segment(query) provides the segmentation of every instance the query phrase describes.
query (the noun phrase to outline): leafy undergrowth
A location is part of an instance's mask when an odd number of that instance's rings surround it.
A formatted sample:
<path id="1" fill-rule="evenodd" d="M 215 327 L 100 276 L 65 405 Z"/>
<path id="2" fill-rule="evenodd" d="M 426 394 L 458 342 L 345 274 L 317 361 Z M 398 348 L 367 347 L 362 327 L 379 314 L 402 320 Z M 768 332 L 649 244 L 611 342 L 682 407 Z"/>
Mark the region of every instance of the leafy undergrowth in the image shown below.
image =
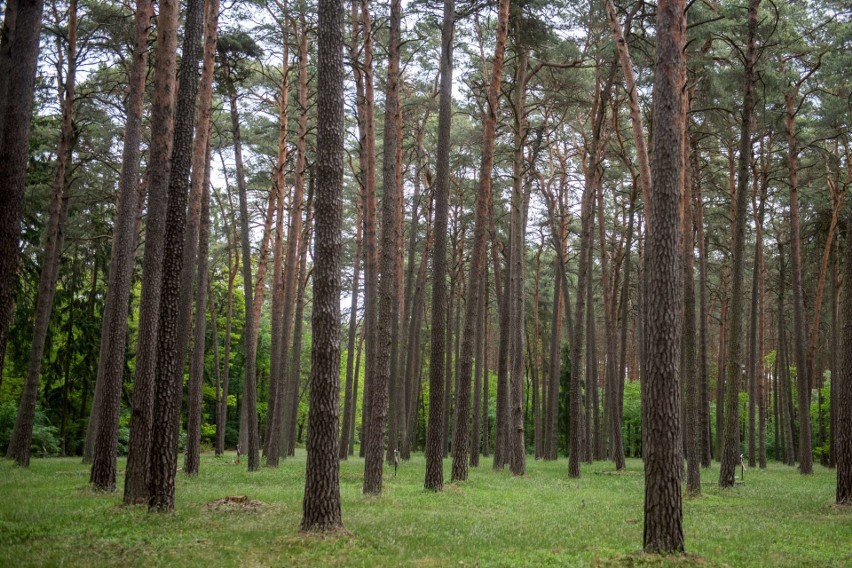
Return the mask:
<path id="1" fill-rule="evenodd" d="M 341 464 L 341 492 L 345 531 L 323 536 L 299 534 L 306 455 L 301 451 L 277 468 L 250 474 L 230 457 L 203 456 L 199 478 L 189 478 L 178 472 L 175 514 L 148 514 L 144 507 L 121 507 L 121 491 L 105 495 L 88 490 L 88 468 L 75 459 L 36 459 L 27 471 L 3 459 L 0 468 L 0 565 L 33 566 L 55 565 L 222 566 L 678 566 L 852 566 L 852 510 L 833 506 L 834 472 L 817 466 L 814 476 L 801 477 L 795 469 L 771 463 L 769 469 L 746 471 L 746 483 L 724 492 L 715 486 L 719 466 L 703 471 L 703 497 L 684 501 L 684 528 L 688 555 L 658 556 L 641 554 L 643 489 L 642 462 L 629 459 L 627 474 L 608 475 L 613 466 L 605 461 L 584 467 L 581 480 L 568 480 L 566 462 L 528 462 L 528 475 L 514 479 L 508 471 L 494 472 L 488 459 L 463 484 L 448 484 L 440 494 L 423 491 L 424 460 L 421 454 L 401 465 L 396 476 L 386 467 L 383 496 L 366 498 L 361 495 L 363 460 L 353 459 Z M 444 474 L 449 479 L 449 459 Z"/>

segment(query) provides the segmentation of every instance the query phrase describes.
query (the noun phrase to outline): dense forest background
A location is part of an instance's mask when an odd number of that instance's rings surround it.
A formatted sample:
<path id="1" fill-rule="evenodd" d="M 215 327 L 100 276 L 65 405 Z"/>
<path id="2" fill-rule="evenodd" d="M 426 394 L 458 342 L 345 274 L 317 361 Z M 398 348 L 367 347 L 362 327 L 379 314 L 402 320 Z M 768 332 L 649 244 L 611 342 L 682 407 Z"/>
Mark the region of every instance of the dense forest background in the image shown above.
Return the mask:
<path id="1" fill-rule="evenodd" d="M 445 365 L 443 445 L 452 448 L 470 269 L 473 253 L 484 125 L 494 113 L 493 174 L 476 339 L 472 453 L 489 455 L 499 441 L 504 384 L 521 379 L 523 446 L 539 459 L 567 453 L 570 429 L 582 424 L 588 460 L 642 455 L 642 280 L 647 218 L 635 121 L 651 132 L 655 6 L 645 2 L 511 2 L 506 52 L 496 110 L 488 99 L 499 16 L 489 3 L 460 2 L 455 23 L 447 240 L 446 360 L 430 361 L 434 194 L 439 127 L 440 5 L 426 1 L 405 2 L 402 16 L 395 163 L 402 199 L 394 201 L 397 296 L 393 316 L 388 447 L 407 455 L 426 446 L 430 366 Z M 814 0 L 791 3 L 762 2 L 757 13 L 756 58 L 749 64 L 747 13 L 744 3 L 705 1 L 689 3 L 686 81 L 690 227 L 695 347 L 703 462 L 719 456 L 724 418 L 720 402 L 731 387 L 738 397 L 740 450 L 750 464 L 771 459 L 794 463 L 803 448 L 817 464 L 834 465 L 834 393 L 840 353 L 839 308 L 848 217 L 841 214 L 852 177 L 850 122 L 852 115 L 852 12 L 844 2 Z M 206 307 L 201 310 L 202 368 L 200 442 L 206 450 L 229 448 L 246 449 L 246 371 L 254 367 L 262 448 L 268 441 L 276 388 L 285 388 L 283 442 L 291 451 L 306 444 L 312 337 L 312 212 L 317 113 L 317 11 L 312 2 L 223 1 L 218 18 L 209 138 L 209 241 Z M 45 1 L 24 198 L 18 283 L 0 384 L 0 448 L 8 446 L 35 348 L 40 350 L 32 455 L 83 455 L 93 409 L 113 245 L 134 39 L 134 7 L 125 2 Z M 365 293 L 376 288 L 376 242 L 382 242 L 383 172 L 389 47 L 389 6 L 364 0 L 347 7 L 341 325 L 340 408 L 350 453 L 360 448 L 365 427 Z M 136 233 L 120 394 L 118 453 L 127 453 L 137 357 L 147 223 L 154 84 L 146 82 L 134 216 Z M 57 263 L 42 348 L 33 342 L 43 273 Z M 726 342 L 735 318 L 741 318 L 741 380 L 725 379 Z M 748 156 L 742 155 L 743 73 L 750 66 L 755 79 Z M 249 263 L 256 329 L 256 364 L 247 365 L 245 263 Z M 511 343 L 499 303 L 510 273 L 520 281 Z M 184 447 L 192 402 L 189 360 L 185 362 L 180 448 Z M 745 240 L 735 256 L 736 193 L 746 190 Z M 568 321 L 563 298 L 576 299 L 586 293 L 587 321 Z M 744 266 L 742 296 L 734 303 L 731 276 L 735 258 Z M 570 388 L 574 348 L 583 352 L 580 391 Z M 629 79 L 613 39 L 627 38 Z M 575 393 L 586 424 L 569 420 Z M 248 244 L 239 200 L 245 189 Z M 49 235 L 58 240 L 58 254 L 50 259 Z M 505 349 L 520 367 L 507 369 Z"/>

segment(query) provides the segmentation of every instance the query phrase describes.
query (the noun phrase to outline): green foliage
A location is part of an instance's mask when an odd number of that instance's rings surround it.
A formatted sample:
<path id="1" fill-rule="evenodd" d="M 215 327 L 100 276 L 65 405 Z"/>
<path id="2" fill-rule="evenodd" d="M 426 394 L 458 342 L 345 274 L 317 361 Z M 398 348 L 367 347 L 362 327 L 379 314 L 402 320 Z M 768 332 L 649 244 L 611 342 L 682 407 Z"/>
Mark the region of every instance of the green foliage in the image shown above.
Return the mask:
<path id="1" fill-rule="evenodd" d="M 51 457 L 60 455 L 60 441 L 58 437 L 58 429 L 51 425 L 45 413 L 37 406 L 34 421 L 31 449 L 32 457 Z M 17 414 L 17 407 L 10 403 L 2 403 L 0 407 L 0 451 L 4 452 L 9 445 Z"/>

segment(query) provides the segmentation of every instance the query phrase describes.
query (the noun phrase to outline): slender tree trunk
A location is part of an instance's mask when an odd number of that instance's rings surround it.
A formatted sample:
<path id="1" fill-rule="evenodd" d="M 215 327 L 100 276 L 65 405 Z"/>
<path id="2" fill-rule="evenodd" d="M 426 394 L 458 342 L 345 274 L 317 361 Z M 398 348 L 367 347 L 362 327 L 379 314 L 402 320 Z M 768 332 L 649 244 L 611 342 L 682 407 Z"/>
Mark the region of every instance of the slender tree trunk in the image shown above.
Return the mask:
<path id="1" fill-rule="evenodd" d="M 298 265 L 300 237 L 302 233 L 302 214 L 306 160 L 305 149 L 307 130 L 307 31 L 303 12 L 299 17 L 299 75 L 298 98 L 300 111 L 298 120 L 297 151 L 294 191 L 290 205 L 290 215 L 284 271 L 283 312 L 281 328 L 280 364 L 279 369 L 283 376 L 290 376 L 284 372 L 287 368 L 287 355 L 291 339 L 290 332 L 293 326 L 294 316 L 294 304 L 293 299 L 298 293 L 297 288 L 299 280 Z M 275 411 L 270 424 L 270 433 L 267 456 L 267 466 L 277 467 L 281 453 L 282 442 L 286 442 L 281 436 L 287 429 L 289 414 L 288 406 L 298 395 L 298 385 L 293 385 L 289 379 L 276 389 Z"/>
<path id="2" fill-rule="evenodd" d="M 375 108 L 374 95 L 372 18 L 369 7 L 369 0 L 361 0 L 361 10 L 364 60 L 361 67 L 365 89 L 363 102 L 364 116 L 364 135 L 365 169 L 363 173 L 365 186 L 365 314 L 366 352 L 364 386 L 364 403 L 362 413 L 362 442 L 361 449 L 365 457 L 372 439 L 382 439 L 384 432 L 374 438 L 370 431 L 373 425 L 372 393 L 373 383 L 376 372 L 379 277 L 379 255 L 377 239 L 377 204 L 375 171 L 376 167 L 375 130 L 374 118 Z"/>
<path id="3" fill-rule="evenodd" d="M 357 314 L 360 285 L 360 270 L 362 231 L 362 211 L 359 198 L 356 202 L 356 228 L 352 293 L 349 317 L 349 326 L 347 348 L 346 379 L 345 386 L 343 417 L 339 455 L 340 459 L 347 460 L 349 451 L 349 441 L 354 431 L 356 395 L 353 385 L 353 380 L 358 381 L 353 372 L 357 324 Z"/>
<path id="4" fill-rule="evenodd" d="M 232 214 L 230 228 L 228 222 L 229 217 L 215 192 L 214 193 L 221 212 L 226 233 L 228 237 L 228 284 L 226 298 L 226 315 L 223 362 L 223 374 L 222 389 L 217 410 L 216 455 L 222 455 L 224 451 L 229 391 L 230 370 L 231 333 L 233 314 L 233 294 L 236 276 L 239 270 L 239 248 L 236 244 L 236 235 Z M 229 211 L 233 211 L 229 193 L 228 197 Z M 233 250 L 233 263 L 230 261 Z"/>
<path id="5" fill-rule="evenodd" d="M 748 37 L 744 75 L 744 100 L 741 126 L 738 170 L 732 244 L 731 275 L 730 330 L 727 338 L 726 361 L 728 385 L 727 389 L 723 443 L 720 451 L 721 459 L 719 483 L 721 487 L 733 487 L 735 479 L 735 470 L 740 461 L 739 408 L 739 396 L 741 380 L 742 350 L 742 311 L 744 272 L 746 213 L 749 163 L 752 155 L 751 122 L 754 106 L 754 68 L 756 57 L 757 12 L 761 0 L 749 0 Z"/>
<path id="6" fill-rule="evenodd" d="M 801 474 L 811 474 L 813 470 L 810 415 L 810 390 L 811 386 L 806 348 L 807 324 L 805 318 L 804 295 L 802 277 L 801 238 L 798 190 L 798 146 L 796 138 L 795 109 L 796 103 L 793 94 L 785 92 L 785 124 L 787 132 L 789 181 L 790 187 L 790 230 L 794 328 L 793 335 L 798 397 L 799 429 L 799 469 Z"/>
<path id="7" fill-rule="evenodd" d="M 698 148 L 696 144 L 690 155 L 692 165 L 693 193 L 695 217 L 695 227 L 699 258 L 699 367 L 700 401 L 702 457 L 702 466 L 706 468 L 710 467 L 712 461 L 709 401 L 708 342 L 707 271 L 707 243 L 704 232 L 703 203 L 701 184 L 701 174 L 699 163 Z"/>
<path id="8" fill-rule="evenodd" d="M 267 433 L 264 451 L 268 465 L 276 419 L 281 413 L 278 402 L 278 391 L 284 388 L 286 345 L 283 340 L 285 293 L 283 266 L 284 260 L 284 206 L 286 187 L 285 171 L 287 158 L 288 105 L 289 97 L 289 40 L 288 25 L 285 21 L 282 27 L 284 34 L 282 61 L 282 76 L 279 91 L 279 128 L 277 161 L 275 171 L 276 209 L 276 226 L 274 239 L 271 320 L 270 365 L 270 377 L 267 413 Z"/>
<path id="9" fill-rule="evenodd" d="M 9 447 L 8 457 L 15 460 L 19 466 L 27 467 L 29 463 L 34 419 L 39 379 L 49 325 L 64 240 L 71 186 L 69 168 L 76 140 L 74 129 L 74 101 L 76 77 L 77 37 L 77 0 L 71 0 L 69 7 L 67 48 L 64 56 L 67 66 L 66 70 L 62 69 L 62 40 L 57 40 L 59 58 L 58 67 L 58 86 L 62 118 L 50 204 L 50 212 L 47 226 L 35 307 L 34 327 L 26 377 L 16 420 Z"/>
<path id="10" fill-rule="evenodd" d="M 393 416 L 388 417 L 389 389 L 396 391 L 399 386 L 390 384 L 392 377 L 391 351 L 397 323 L 394 319 L 395 306 L 399 304 L 397 261 L 397 203 L 401 198 L 401 188 L 396 186 L 397 123 L 398 119 L 400 58 L 399 52 L 401 9 L 399 0 L 391 0 L 390 32 L 385 107 L 382 181 L 383 189 L 382 214 L 381 273 L 378 294 L 378 307 L 374 366 L 375 371 L 371 378 L 371 410 L 369 434 L 365 456 L 365 468 L 363 490 L 365 494 L 381 494 L 386 420 L 390 432 L 389 441 L 395 446 Z"/>
<path id="11" fill-rule="evenodd" d="M 340 360 L 340 267 L 344 132 L 343 97 L 343 63 L 341 47 L 343 43 L 343 4 L 338 0 L 320 0 L 319 7 L 317 75 L 318 90 L 317 99 L 317 157 L 316 242 L 314 262 L 311 374 L 309 422 L 310 442 L 308 450 L 301 531 L 319 532 L 342 529 L 340 499 L 338 449 L 338 419 Z"/>
<path id="12" fill-rule="evenodd" d="M 199 234 L 198 256 L 196 286 L 196 302 L 195 327 L 193 341 L 193 348 L 190 366 L 190 379 L 187 406 L 187 438 L 185 451 L 184 472 L 191 476 L 197 476 L 199 471 L 203 396 L 205 343 L 206 339 L 206 309 L 208 281 L 209 227 L 209 217 L 210 155 L 209 142 L 205 140 L 206 156 L 202 186 L 201 211 Z M 218 15 L 218 9 L 213 13 L 213 5 L 219 3 L 215 0 L 210 0 L 208 18 L 214 13 Z"/>
<path id="13" fill-rule="evenodd" d="M 836 504 L 852 505 L 852 349 L 848 348 L 852 341 L 852 260 L 852 239 L 847 237 L 843 280 L 845 284 L 841 303 L 842 338 L 843 344 L 847 346 L 842 355 L 838 355 L 837 367 L 839 371 L 832 400 L 832 407 L 836 412 L 836 429 L 833 429 L 835 441 L 835 457 L 837 474 L 836 491 Z M 847 213 L 847 226 L 852 222 L 852 214 Z"/>
<path id="14" fill-rule="evenodd" d="M 447 231 L 449 207 L 449 168 L 450 134 L 452 115 L 452 63 L 455 8 L 455 0 L 444 0 L 441 38 L 439 115 L 438 120 L 438 148 L 436 154 L 436 176 L 433 194 L 435 202 L 434 243 L 431 325 L 429 392 L 429 411 L 425 451 L 426 467 L 424 486 L 426 490 L 441 491 L 443 486 L 443 462 L 442 429 L 444 369 L 446 327 L 442 324 L 446 307 L 447 243 Z"/>

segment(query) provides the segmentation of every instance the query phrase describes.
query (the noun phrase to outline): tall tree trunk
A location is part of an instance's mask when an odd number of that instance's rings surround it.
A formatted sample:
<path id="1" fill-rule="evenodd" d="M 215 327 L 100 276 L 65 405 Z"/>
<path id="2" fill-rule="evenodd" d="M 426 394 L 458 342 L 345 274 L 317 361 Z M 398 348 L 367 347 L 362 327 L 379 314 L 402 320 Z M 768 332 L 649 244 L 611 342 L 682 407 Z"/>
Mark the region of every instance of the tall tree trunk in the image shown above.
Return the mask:
<path id="1" fill-rule="evenodd" d="M 280 357 L 279 369 L 284 377 L 290 375 L 283 370 L 287 369 L 287 355 L 291 338 L 290 334 L 294 317 L 294 305 L 293 298 L 297 294 L 298 276 L 298 261 L 300 238 L 302 231 L 302 214 L 306 160 L 305 149 L 307 130 L 307 32 L 304 14 L 299 14 L 299 52 L 299 75 L 298 98 L 300 111 L 298 121 L 297 150 L 294 191 L 290 205 L 290 215 L 284 271 L 283 313 L 281 326 L 280 352 L 276 354 Z M 287 382 L 280 384 L 276 390 L 275 411 L 270 423 L 270 432 L 267 455 L 267 466 L 277 467 L 282 447 L 281 433 L 286 430 L 287 419 L 290 415 L 288 407 L 293 397 L 297 397 L 298 387 Z"/>
<path id="2" fill-rule="evenodd" d="M 0 285 L 0 371 L 4 360 L 9 328 L 11 323 L 18 280 L 18 262 L 23 206 L 25 177 L 27 169 L 35 83 L 43 7 L 43 0 L 12 0 L 7 6 L 4 19 L 3 37 L 0 43 L 0 71 L 4 78 L 0 83 Z"/>
<path id="3" fill-rule="evenodd" d="M 719 482 L 721 487 L 733 487 L 735 479 L 735 470 L 740 460 L 739 409 L 739 396 L 742 370 L 742 310 L 744 275 L 746 213 L 749 163 L 752 155 L 751 122 L 754 109 L 754 68 L 756 57 L 757 12 L 761 0 L 750 0 L 748 11 L 748 38 L 746 51 L 744 75 L 744 98 L 741 127 L 734 222 L 732 241 L 730 322 L 726 353 L 727 380 L 725 406 L 725 419 Z"/>
<path id="4" fill-rule="evenodd" d="M 688 89 L 683 96 L 682 125 L 682 192 L 681 196 L 682 208 L 682 230 L 683 312 L 683 328 L 681 340 L 681 375 L 684 386 L 683 406 L 685 407 L 685 421 L 684 428 L 686 448 L 686 491 L 689 496 L 697 496 L 701 494 L 700 470 L 701 466 L 701 404 L 700 381 L 696 367 L 696 327 L 694 271 L 694 248 L 693 187 L 694 181 L 692 177 L 690 154 L 694 147 L 690 142 L 688 116 L 690 91 Z"/>
<path id="5" fill-rule="evenodd" d="M 149 490 L 148 485 L 156 367 L 160 308 L 165 248 L 165 227 L 174 129 L 177 35 L 179 4 L 173 0 L 163 0 L 158 3 L 157 36 L 154 52 L 154 96 L 151 109 L 151 138 L 148 162 L 148 198 L 145 228 L 145 246 L 142 270 L 142 280 L 136 360 L 124 493 L 124 504 L 142 504 L 148 502 Z M 100 380 L 103 400 L 99 404 L 99 429 L 117 429 L 121 386 L 121 365 L 110 363 Z M 137 19 L 137 31 L 149 23 Z M 116 305 L 119 311 L 124 312 L 126 304 Z M 143 65 L 142 71 L 143 79 L 146 70 Z M 126 332 L 122 328 L 117 334 Z M 122 327 L 127 319 L 122 319 Z"/>
<path id="6" fill-rule="evenodd" d="M 654 160 L 652 174 L 654 190 L 651 195 L 648 231 L 648 258 L 647 289 L 653 291 L 647 298 L 647 383 L 644 394 L 647 435 L 643 454 L 645 463 L 644 550 L 651 553 L 681 552 L 684 548 L 681 493 L 680 410 L 679 372 L 681 321 L 680 315 L 682 286 L 678 258 L 680 251 L 680 210 L 682 154 L 682 111 L 684 51 L 687 30 L 686 25 L 685 3 L 681 0 L 661 0 L 657 7 L 657 43 L 652 115 L 654 127 L 652 142 Z"/>
<path id="7" fill-rule="evenodd" d="M 356 201 L 356 226 L 353 277 L 349 321 L 347 349 L 346 378 L 344 393 L 344 404 L 339 455 L 340 459 L 344 460 L 348 459 L 349 441 L 354 431 L 356 396 L 352 381 L 358 379 L 354 375 L 354 364 L 356 341 L 358 300 L 360 287 L 360 271 L 362 232 L 362 209 L 360 205 L 361 200 Z"/>
<path id="8" fill-rule="evenodd" d="M 197 120 L 191 167 L 189 214 L 183 252 L 183 272 L 181 276 L 180 309 L 178 324 L 178 364 L 182 381 L 182 365 L 191 329 L 193 272 L 197 273 L 195 331 L 190 368 L 190 378 L 184 472 L 190 475 L 197 475 L 199 464 L 202 393 L 205 344 L 205 334 L 209 239 L 209 211 L 210 157 L 209 138 L 211 126 L 213 79 L 218 31 L 219 0 L 206 0 L 205 26 L 201 76 L 198 97 Z"/>
<path id="9" fill-rule="evenodd" d="M 311 208 L 314 194 L 315 174 L 310 172 L 306 205 L 306 216 L 300 240 L 296 303 L 294 315 L 292 348 L 288 384 L 291 391 L 287 393 L 286 403 L 290 406 L 285 409 L 285 420 L 280 447 L 281 455 L 293 456 L 295 453 L 298 404 L 300 398 L 299 389 L 301 383 L 302 339 L 303 314 L 305 299 L 305 291 L 308 283 L 309 275 L 307 268 L 307 253 L 312 233 L 312 215 Z"/>
<path id="10" fill-rule="evenodd" d="M 708 334 L 707 278 L 707 242 L 705 238 L 703 214 L 703 203 L 701 185 L 701 174 L 697 143 L 690 154 L 692 167 L 693 193 L 695 217 L 694 219 L 699 258 L 699 368 L 700 400 L 702 459 L 702 464 L 704 468 L 710 467 L 712 459 L 709 402 L 709 383 L 707 338 Z"/>
<path id="11" fill-rule="evenodd" d="M 74 129 L 74 101 L 76 77 L 77 37 L 77 0 L 71 0 L 69 5 L 67 46 L 64 55 L 61 39 L 57 39 L 58 54 L 57 79 L 62 118 L 50 204 L 50 212 L 47 226 L 35 307 L 34 327 L 26 377 L 16 420 L 9 447 L 8 457 L 15 460 L 19 466 L 27 467 L 29 462 L 39 378 L 53 303 L 64 240 L 71 186 L 69 168 L 76 140 Z M 62 70 L 63 58 L 68 69 Z M 113 488 L 115 474 L 113 469 Z"/>
<path id="12" fill-rule="evenodd" d="M 510 468 L 513 475 L 520 476 L 526 473 L 525 423 L 523 414 L 524 402 L 524 332 L 525 324 L 524 309 L 525 305 L 524 284 L 525 236 L 523 150 L 526 139 L 526 94 L 528 51 L 523 47 L 518 47 L 515 78 L 515 90 L 513 104 L 515 111 L 512 193 L 510 214 L 511 224 L 510 237 L 511 259 L 509 267 L 509 280 L 511 292 L 510 317 L 510 351 L 511 371 L 510 376 L 511 394 L 510 398 L 511 412 L 511 443 Z M 503 77 L 496 77 L 498 50 L 495 55 L 495 64 L 492 71 L 492 100 L 497 101 Z M 520 34 L 520 21 L 516 19 L 514 33 L 517 39 Z M 502 30 L 498 24 L 497 44 L 499 49 Z M 492 103 L 491 112 L 496 114 L 497 106 Z M 509 1 L 505 5 L 508 20 Z"/>
<path id="13" fill-rule="evenodd" d="M 847 237 L 845 259 L 845 267 L 843 273 L 844 289 L 841 307 L 842 341 L 847 346 L 842 355 L 838 355 L 837 367 L 839 371 L 832 401 L 832 407 L 836 412 L 836 429 L 833 429 L 835 440 L 835 459 L 837 472 L 836 491 L 836 504 L 852 505 L 852 349 L 847 348 L 852 342 L 852 260 L 852 238 Z M 847 227 L 852 221 L 852 214 L 847 213 Z"/>
<path id="14" fill-rule="evenodd" d="M 149 490 L 148 503 L 149 511 L 170 512 L 174 510 L 174 482 L 177 466 L 186 338 L 189 326 L 184 327 L 180 311 L 182 306 L 183 271 L 187 261 L 194 268 L 194 259 L 185 259 L 186 248 L 182 254 L 164 255 L 157 344 L 157 359 L 154 389 L 148 486 Z M 204 0 L 190 0 L 187 7 L 181 65 L 178 78 L 179 90 L 176 105 L 172 162 L 169 181 L 164 250 L 174 251 L 181 250 L 187 238 L 192 239 L 193 235 L 187 235 L 187 208 L 194 133 L 204 25 Z M 191 269 L 186 297 L 186 304 L 191 302 Z"/>
<path id="15" fill-rule="evenodd" d="M 366 455 L 370 441 L 374 439 L 370 431 L 373 424 L 372 393 L 373 383 L 376 372 L 379 277 L 377 231 L 376 163 L 375 132 L 374 116 L 375 110 L 373 72 L 373 44 L 371 15 L 369 7 L 369 0 L 361 0 L 361 11 L 364 61 L 361 66 L 365 90 L 363 103 L 364 115 L 364 147 L 366 168 L 364 172 L 365 194 L 365 314 L 366 352 L 364 386 L 364 403 L 362 413 L 362 440 L 361 451 Z"/>
<path id="16" fill-rule="evenodd" d="M 229 215 L 232 223 L 228 223 L 229 216 L 219 199 L 218 194 L 214 192 L 222 216 L 224 228 L 228 238 L 228 281 L 226 297 L 226 315 L 223 362 L 223 374 L 222 389 L 217 410 L 216 431 L 216 455 L 222 455 L 224 451 L 229 391 L 230 370 L 231 333 L 233 314 L 233 295 L 236 276 L 239 270 L 239 249 L 237 245 L 233 214 Z M 228 197 L 229 210 L 232 214 L 233 209 L 229 192 Z M 233 264 L 231 261 L 233 251 Z"/>
<path id="17" fill-rule="evenodd" d="M 455 15 L 455 0 L 444 0 L 441 38 L 439 115 L 438 120 L 438 146 L 436 154 L 436 176 L 433 194 L 435 203 L 434 234 L 434 255 L 432 269 L 432 295 L 429 392 L 429 411 L 425 451 L 426 467 L 424 486 L 426 490 L 441 491 L 443 486 L 443 460 L 442 429 L 444 368 L 446 328 L 443 324 L 446 310 L 447 232 L 449 209 L 449 167 L 450 133 L 452 114 L 452 62 Z"/>
<path id="18" fill-rule="evenodd" d="M 282 74 L 278 97 L 279 123 L 277 162 L 275 170 L 276 220 L 273 255 L 272 303 L 271 309 L 270 374 L 267 414 L 266 444 L 264 450 L 268 467 L 275 422 L 275 417 L 281 415 L 278 403 L 278 391 L 284 389 L 285 345 L 283 339 L 285 292 L 283 267 L 284 259 L 284 206 L 286 187 L 285 171 L 287 158 L 288 107 L 289 97 L 289 43 L 288 22 L 282 25 L 284 36 L 282 59 Z"/>
<path id="19" fill-rule="evenodd" d="M 795 110 L 796 104 L 794 94 L 787 92 L 785 96 L 785 122 L 788 146 L 788 168 L 790 191 L 790 230 L 794 325 L 793 330 L 794 353 L 795 357 L 798 398 L 799 428 L 799 469 L 801 474 L 812 474 L 813 468 L 810 415 L 810 390 L 811 386 L 806 348 L 807 326 L 805 315 L 802 275 L 801 238 L 798 187 L 798 146 L 796 138 Z"/>
<path id="20" fill-rule="evenodd" d="M 191 476 L 197 476 L 199 471 L 203 396 L 205 343 L 206 339 L 206 308 L 209 273 L 208 268 L 209 240 L 209 217 L 210 155 L 209 142 L 205 140 L 206 152 L 202 188 L 196 285 L 196 301 L 195 326 L 193 340 L 193 348 L 190 366 L 190 379 L 187 406 L 187 438 L 185 451 L 184 472 Z M 215 0 L 211 0 L 208 15 L 209 19 L 213 13 L 213 5 L 219 3 Z"/>
<path id="21" fill-rule="evenodd" d="M 378 306 L 374 368 L 375 372 L 371 377 L 371 412 L 366 451 L 363 490 L 365 494 L 381 494 L 386 420 L 391 431 L 396 431 L 390 423 L 394 421 L 393 415 L 388 421 L 389 390 L 397 391 L 399 386 L 390 384 L 392 377 L 391 350 L 397 324 L 394 317 L 395 307 L 399 305 L 399 297 L 397 263 L 397 202 L 402 199 L 401 188 L 396 185 L 397 151 L 397 129 L 399 97 L 400 37 L 401 6 L 399 0 L 391 0 L 390 32 L 385 107 L 382 181 L 383 190 L 382 211 L 381 276 L 378 293 Z M 391 433 L 390 441 L 394 446 L 396 441 Z"/>
<path id="22" fill-rule="evenodd" d="M 340 360 L 340 267 L 344 132 L 343 97 L 343 64 L 341 47 L 343 42 L 343 6 L 341 0 L 320 0 L 319 7 L 317 77 L 317 145 L 316 168 L 317 187 L 316 208 L 316 239 L 313 286 L 312 344 L 309 423 L 310 441 L 308 452 L 301 530 L 315 532 L 342 529 L 340 500 L 337 426 L 338 419 Z"/>

